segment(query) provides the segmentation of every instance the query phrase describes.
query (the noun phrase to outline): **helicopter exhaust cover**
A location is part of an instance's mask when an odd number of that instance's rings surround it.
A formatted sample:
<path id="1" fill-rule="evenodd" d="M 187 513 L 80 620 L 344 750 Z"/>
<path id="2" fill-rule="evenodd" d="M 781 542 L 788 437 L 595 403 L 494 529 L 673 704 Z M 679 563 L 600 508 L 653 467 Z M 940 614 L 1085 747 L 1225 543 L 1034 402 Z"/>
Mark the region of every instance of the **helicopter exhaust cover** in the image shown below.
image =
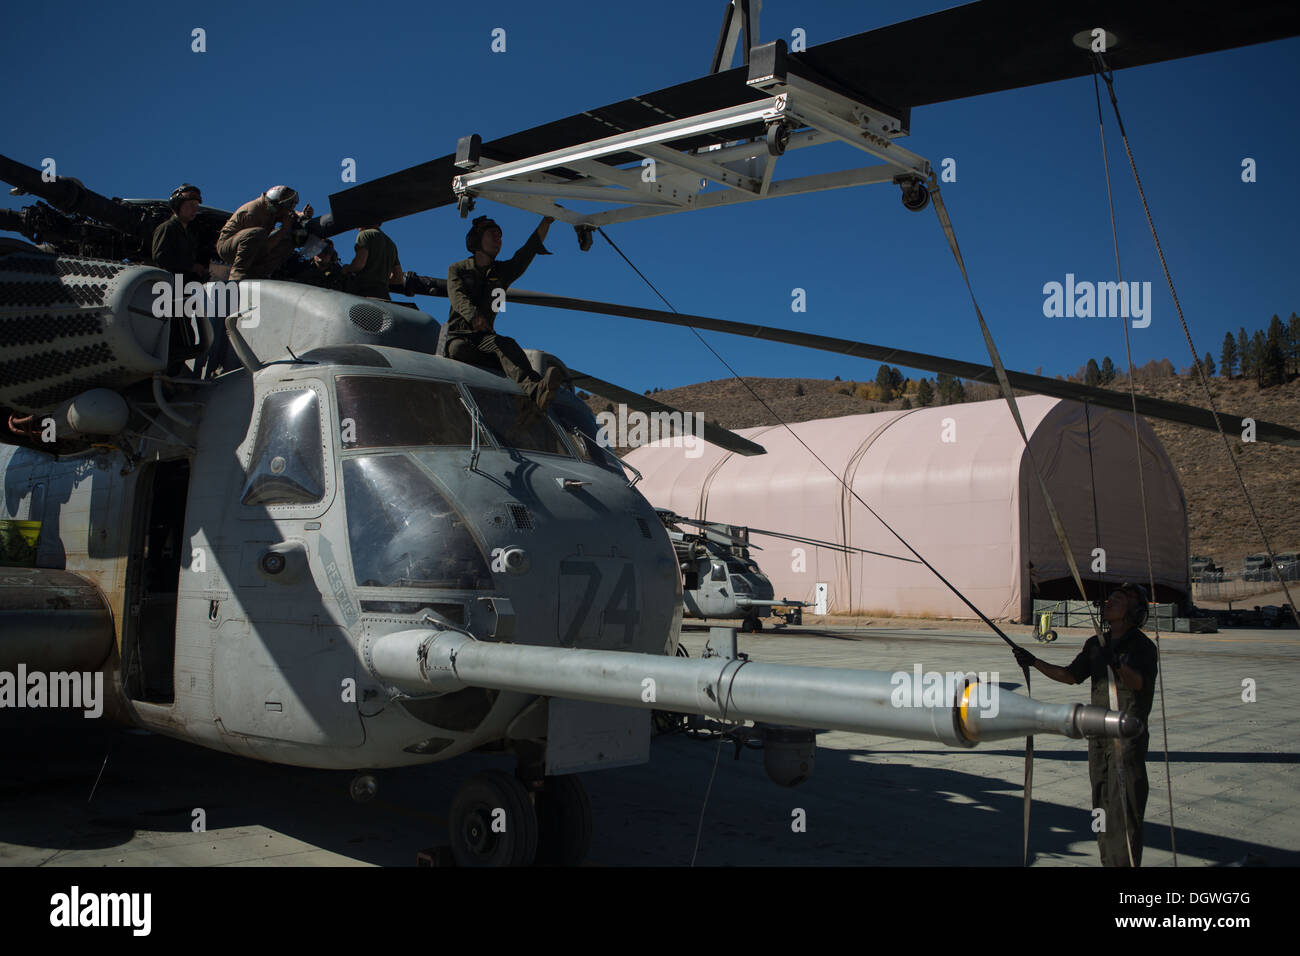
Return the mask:
<path id="1" fill-rule="evenodd" d="M 0 405 L 22 413 L 39 414 L 94 387 L 123 387 L 166 368 L 170 320 L 155 316 L 154 284 L 171 281 L 171 275 L 152 267 L 20 251 L 0 256 L 0 345 L 6 359 L 0 363 Z"/>

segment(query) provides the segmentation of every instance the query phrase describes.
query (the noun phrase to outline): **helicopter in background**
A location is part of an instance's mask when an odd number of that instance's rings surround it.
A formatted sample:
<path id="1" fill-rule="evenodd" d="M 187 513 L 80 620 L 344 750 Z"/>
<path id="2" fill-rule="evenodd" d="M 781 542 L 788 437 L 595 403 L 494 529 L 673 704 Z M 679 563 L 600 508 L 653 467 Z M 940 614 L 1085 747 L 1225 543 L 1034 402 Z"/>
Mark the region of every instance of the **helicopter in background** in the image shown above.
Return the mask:
<path id="1" fill-rule="evenodd" d="M 816 607 L 814 602 L 785 598 L 777 599 L 770 580 L 750 554 L 750 550 L 763 550 L 749 539 L 752 533 L 843 553 L 861 553 L 916 563 L 915 559 L 884 554 L 841 544 L 779 532 L 683 517 L 665 509 L 655 510 L 667 530 L 682 572 L 685 617 L 701 619 L 742 619 L 741 631 L 745 633 L 763 631 L 762 617 L 774 616 L 783 624 L 802 625 L 803 608 Z M 683 531 L 679 526 L 685 524 L 699 528 L 696 532 Z"/>

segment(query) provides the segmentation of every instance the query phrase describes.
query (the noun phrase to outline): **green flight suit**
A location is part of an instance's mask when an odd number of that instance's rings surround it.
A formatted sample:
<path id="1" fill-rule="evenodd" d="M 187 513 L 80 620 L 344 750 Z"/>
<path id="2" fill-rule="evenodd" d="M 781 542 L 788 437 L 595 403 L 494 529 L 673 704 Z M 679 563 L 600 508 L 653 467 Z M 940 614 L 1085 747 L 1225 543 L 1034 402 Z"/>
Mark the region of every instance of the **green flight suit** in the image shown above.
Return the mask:
<path id="1" fill-rule="evenodd" d="M 193 268 L 197 259 L 197 242 L 191 230 L 176 214 L 157 227 L 152 236 L 152 258 L 155 265 L 168 272 L 183 275 L 185 281 L 202 281 L 202 277 L 194 272 Z"/>
<path id="2" fill-rule="evenodd" d="M 450 307 L 447 329 L 447 353 L 449 357 L 484 367 L 500 368 L 532 395 L 540 378 L 529 362 L 523 351 L 513 339 L 495 334 L 493 329 L 496 313 L 492 306 L 503 298 L 496 290 L 505 290 L 521 276 L 536 255 L 545 251 L 540 237 L 534 232 L 523 246 L 507 261 L 496 260 L 485 267 L 477 266 L 474 257 L 455 262 L 449 267 L 447 289 Z M 473 321 L 477 314 L 484 316 L 489 324 L 486 330 L 473 330 Z"/>
<path id="3" fill-rule="evenodd" d="M 350 290 L 354 295 L 389 299 L 389 278 L 399 261 L 398 250 L 392 239 L 378 229 L 364 229 L 358 232 L 355 245 L 357 249 L 367 249 L 367 258 L 365 266 L 355 273 L 354 283 Z"/>
<path id="4" fill-rule="evenodd" d="M 1143 681 L 1141 690 L 1129 690 L 1116 678 L 1117 699 L 1120 710 L 1132 713 L 1143 721 L 1144 729 L 1140 736 L 1120 741 L 1122 758 L 1118 763 L 1125 799 L 1121 800 L 1120 775 L 1117 769 L 1114 739 L 1089 738 L 1088 756 L 1093 808 L 1105 810 L 1105 826 L 1097 834 L 1100 858 L 1103 866 L 1130 866 L 1126 832 L 1131 836 L 1132 866 L 1140 866 L 1143 846 L 1143 821 L 1149 790 L 1145 764 L 1149 743 L 1149 718 L 1154 697 L 1158 666 L 1156 646 L 1142 631 L 1131 629 L 1112 645 L 1114 659 L 1140 674 Z M 1095 634 L 1066 669 L 1080 682 L 1092 677 L 1092 704 L 1110 708 L 1107 668 L 1101 658 L 1101 646 Z"/>

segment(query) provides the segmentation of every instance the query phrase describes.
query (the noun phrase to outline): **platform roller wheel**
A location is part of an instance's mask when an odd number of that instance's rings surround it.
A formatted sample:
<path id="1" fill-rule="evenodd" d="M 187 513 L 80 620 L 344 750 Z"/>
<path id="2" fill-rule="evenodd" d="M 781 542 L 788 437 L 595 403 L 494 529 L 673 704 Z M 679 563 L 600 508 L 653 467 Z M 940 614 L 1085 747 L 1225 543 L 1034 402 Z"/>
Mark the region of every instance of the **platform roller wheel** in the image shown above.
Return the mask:
<path id="1" fill-rule="evenodd" d="M 929 193 L 925 186 L 922 182 L 914 180 L 902 184 L 902 204 L 910 211 L 922 211 L 928 206 L 930 199 Z"/>
<path id="2" fill-rule="evenodd" d="M 592 814 L 590 800 L 579 777 L 573 774 L 545 777 L 545 787 L 536 793 L 535 802 L 539 833 L 536 861 L 539 865 L 576 866 L 585 860 L 590 846 L 592 831 Z"/>
<path id="3" fill-rule="evenodd" d="M 487 771 L 470 778 L 464 782 L 453 800 L 449 816 L 449 833 L 452 852 L 457 865 L 471 867 L 496 866 L 528 866 L 534 862 L 538 845 L 538 819 L 527 790 L 514 776 L 498 771 Z"/>
<path id="4" fill-rule="evenodd" d="M 774 157 L 782 156 L 787 148 L 791 133 L 789 126 L 783 122 L 776 122 L 768 125 L 766 132 L 766 143 L 769 154 Z"/>

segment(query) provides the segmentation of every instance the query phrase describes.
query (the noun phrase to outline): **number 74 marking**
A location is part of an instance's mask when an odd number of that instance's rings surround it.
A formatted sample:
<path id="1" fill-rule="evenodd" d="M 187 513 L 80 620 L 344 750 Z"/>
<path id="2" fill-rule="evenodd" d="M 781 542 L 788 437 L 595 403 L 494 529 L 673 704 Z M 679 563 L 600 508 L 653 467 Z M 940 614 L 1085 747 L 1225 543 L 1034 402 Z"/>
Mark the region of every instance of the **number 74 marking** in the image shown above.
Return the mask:
<path id="1" fill-rule="evenodd" d="M 602 633 L 605 626 L 622 627 L 622 644 L 632 645 L 639 608 L 637 597 L 635 569 L 631 562 L 623 563 L 622 570 L 606 603 L 599 622 L 598 633 Z M 567 560 L 560 563 L 560 577 L 581 576 L 586 578 L 586 583 L 575 614 L 561 638 L 562 646 L 573 646 L 582 632 L 593 607 L 603 576 L 595 561 Z"/>

